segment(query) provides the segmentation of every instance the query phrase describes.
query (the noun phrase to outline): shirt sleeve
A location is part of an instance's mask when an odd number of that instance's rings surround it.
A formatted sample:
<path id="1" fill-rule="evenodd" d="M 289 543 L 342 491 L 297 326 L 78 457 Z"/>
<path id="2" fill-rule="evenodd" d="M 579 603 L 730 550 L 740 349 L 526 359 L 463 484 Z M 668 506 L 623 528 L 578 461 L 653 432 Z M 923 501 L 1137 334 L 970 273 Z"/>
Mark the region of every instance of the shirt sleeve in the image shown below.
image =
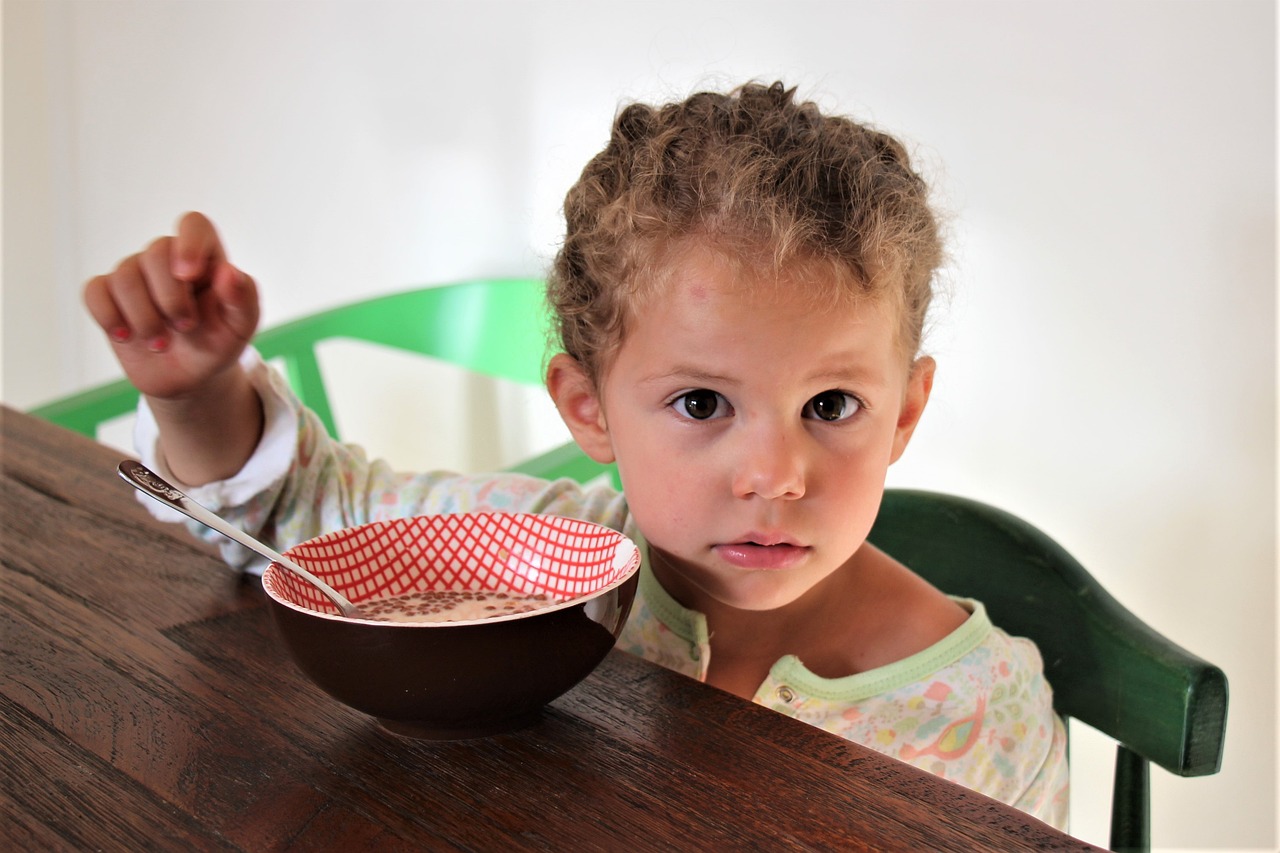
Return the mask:
<path id="1" fill-rule="evenodd" d="M 374 521 L 415 515 L 475 511 L 535 512 L 581 518 L 629 533 L 629 516 L 621 494 L 604 485 L 586 490 L 571 480 L 548 481 L 513 473 L 466 475 L 445 471 L 418 473 L 396 472 L 383 460 L 370 460 L 359 446 L 333 441 L 316 415 L 301 405 L 283 378 L 250 347 L 240 361 L 264 403 L 264 434 L 250 460 L 231 478 L 191 488 L 175 479 L 157 450 L 158 428 L 144 400 L 140 405 L 134 441 L 143 462 L 195 500 L 278 551 L 330 531 Z M 258 574 L 267 564 L 251 552 L 194 522 L 187 522 L 194 535 L 219 545 L 223 559 L 232 566 Z M 163 520 L 184 521 L 186 517 L 139 494 L 152 513 Z"/>

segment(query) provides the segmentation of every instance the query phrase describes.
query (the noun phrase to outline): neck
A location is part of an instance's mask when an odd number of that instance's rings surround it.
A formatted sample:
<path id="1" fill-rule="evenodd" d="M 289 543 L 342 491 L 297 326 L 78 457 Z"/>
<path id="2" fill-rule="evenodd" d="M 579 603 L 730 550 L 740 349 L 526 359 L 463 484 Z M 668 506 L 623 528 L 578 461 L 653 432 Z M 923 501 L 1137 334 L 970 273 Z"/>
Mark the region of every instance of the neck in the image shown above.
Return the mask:
<path id="1" fill-rule="evenodd" d="M 764 610 L 743 609 L 727 604 L 687 581 L 684 575 L 672 566 L 670 558 L 656 549 L 651 549 L 651 567 L 655 576 L 669 594 L 682 606 L 705 615 L 712 648 L 712 660 L 751 658 L 766 661 L 770 665 L 786 654 L 804 655 L 811 638 L 829 634 L 832 620 L 848 618 L 846 590 L 856 574 L 856 554 L 841 567 L 795 600 L 780 607 Z"/>

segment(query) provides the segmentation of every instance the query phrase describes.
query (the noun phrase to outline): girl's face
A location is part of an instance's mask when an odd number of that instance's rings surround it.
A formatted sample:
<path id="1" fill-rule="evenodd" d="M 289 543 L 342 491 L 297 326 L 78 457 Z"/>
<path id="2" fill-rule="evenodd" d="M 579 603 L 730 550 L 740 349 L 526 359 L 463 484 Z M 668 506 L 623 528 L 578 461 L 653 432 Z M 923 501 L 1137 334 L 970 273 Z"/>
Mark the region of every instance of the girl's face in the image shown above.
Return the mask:
<path id="1" fill-rule="evenodd" d="M 669 281 L 629 325 L 627 336 L 604 375 L 593 437 L 581 444 L 597 458 L 615 457 L 633 517 L 655 554 L 655 571 L 674 574 L 672 592 L 696 609 L 708 598 L 739 609 L 764 610 L 786 606 L 848 562 L 862 545 L 879 509 L 888 466 L 901 455 L 929 395 L 933 364 L 928 358 L 909 366 L 896 344 L 896 316 L 876 301 L 828 308 L 811 296 L 813 285 L 784 278 L 775 284 L 744 285 L 714 253 L 690 251 Z"/>

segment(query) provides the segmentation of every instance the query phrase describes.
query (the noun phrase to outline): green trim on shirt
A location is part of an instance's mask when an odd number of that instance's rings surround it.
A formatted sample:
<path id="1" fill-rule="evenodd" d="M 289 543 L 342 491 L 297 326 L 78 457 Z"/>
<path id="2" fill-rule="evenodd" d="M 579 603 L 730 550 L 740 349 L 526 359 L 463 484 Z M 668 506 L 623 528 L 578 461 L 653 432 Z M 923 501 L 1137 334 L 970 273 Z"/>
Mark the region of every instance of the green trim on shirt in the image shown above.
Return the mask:
<path id="1" fill-rule="evenodd" d="M 698 648 L 710 644 L 706 617 L 701 613 L 684 608 L 667 592 L 652 572 L 648 558 L 648 548 L 646 542 L 642 550 L 645 555 L 640 572 L 639 588 L 644 600 L 654 615 L 670 630 L 682 639 Z"/>
<path id="2" fill-rule="evenodd" d="M 979 646 L 990 636 L 993 627 L 983 605 L 977 601 L 952 597 L 955 601 L 971 613 L 968 619 L 940 641 L 904 659 L 867 671 L 833 679 L 824 678 L 813 673 L 794 655 L 783 656 L 771 669 L 770 676 L 779 682 L 784 683 L 811 697 L 831 701 L 856 702 L 919 682 L 959 660 Z"/>

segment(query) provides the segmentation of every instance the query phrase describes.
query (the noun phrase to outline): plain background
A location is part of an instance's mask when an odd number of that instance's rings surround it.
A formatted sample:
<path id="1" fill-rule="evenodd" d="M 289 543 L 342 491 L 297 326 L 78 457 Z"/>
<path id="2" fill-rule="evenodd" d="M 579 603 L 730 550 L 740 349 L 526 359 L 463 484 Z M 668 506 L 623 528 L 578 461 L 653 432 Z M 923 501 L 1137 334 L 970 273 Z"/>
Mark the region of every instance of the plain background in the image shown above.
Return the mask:
<path id="1" fill-rule="evenodd" d="M 1143 620 L 1226 670 L 1232 687 L 1227 747 L 1221 775 L 1188 781 L 1154 769 L 1154 840 L 1158 847 L 1273 849 L 1276 845 L 1276 586 L 1275 9 L 1272 2 L 1174 0 L 1082 2 L 455 2 L 79 2 L 4 0 L 3 402 L 22 408 L 117 375 L 110 353 L 78 302 L 81 283 L 170 229 L 182 210 L 203 209 L 219 223 L 233 259 L 262 284 L 267 325 L 364 295 L 482 275 L 540 275 L 558 242 L 560 199 L 588 157 L 603 145 L 613 113 L 623 100 L 676 97 L 749 79 L 784 79 L 815 100 L 899 134 L 915 152 L 950 220 L 952 258 L 926 347 L 941 365 L 930 410 L 890 484 L 954 491 L 1013 510 L 1054 535 Z M 494 465 L 564 436 L 541 394 L 461 380 L 446 369 L 419 369 L 354 350 L 333 356 L 354 377 L 343 407 L 346 433 L 404 465 Z M 1110 748 L 1097 734 L 1073 728 L 1073 831 L 1105 844 Z"/>

